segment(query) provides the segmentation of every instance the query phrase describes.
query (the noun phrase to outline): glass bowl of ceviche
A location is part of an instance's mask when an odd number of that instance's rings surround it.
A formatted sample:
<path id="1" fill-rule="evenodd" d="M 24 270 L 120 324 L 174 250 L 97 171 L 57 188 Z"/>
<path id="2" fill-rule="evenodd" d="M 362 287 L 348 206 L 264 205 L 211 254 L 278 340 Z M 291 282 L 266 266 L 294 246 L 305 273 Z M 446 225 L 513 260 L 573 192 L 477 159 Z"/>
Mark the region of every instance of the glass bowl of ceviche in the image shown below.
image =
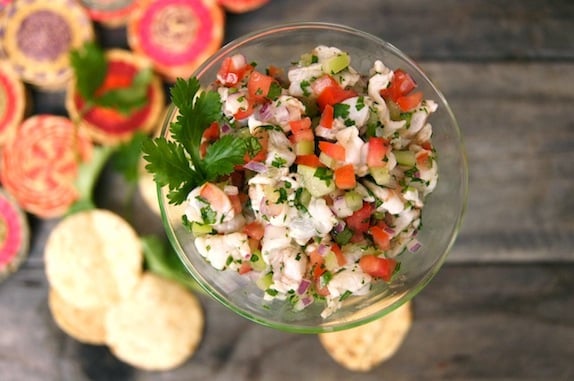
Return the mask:
<path id="1" fill-rule="evenodd" d="M 301 23 L 280 26 L 247 35 L 223 47 L 197 70 L 192 78 L 178 80 L 171 89 L 172 104 L 165 120 L 161 136 L 144 144 L 144 157 L 158 184 L 159 200 L 167 235 L 186 268 L 208 294 L 238 314 L 263 325 L 290 332 L 317 333 L 351 328 L 385 315 L 407 301 L 424 288 L 441 267 L 458 233 L 466 203 L 468 175 L 464 149 L 457 122 L 443 95 L 415 63 L 395 47 L 377 37 L 346 26 L 321 23 Z"/>

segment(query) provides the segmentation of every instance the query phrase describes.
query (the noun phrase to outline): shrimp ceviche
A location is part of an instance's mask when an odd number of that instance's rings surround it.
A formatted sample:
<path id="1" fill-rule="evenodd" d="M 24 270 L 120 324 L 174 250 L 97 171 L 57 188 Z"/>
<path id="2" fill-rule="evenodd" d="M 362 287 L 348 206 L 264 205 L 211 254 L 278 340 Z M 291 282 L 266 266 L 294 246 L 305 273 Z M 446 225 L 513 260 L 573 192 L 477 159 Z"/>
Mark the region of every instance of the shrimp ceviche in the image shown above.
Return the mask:
<path id="1" fill-rule="evenodd" d="M 435 188 L 438 176 L 429 115 L 437 109 L 436 102 L 424 98 L 410 74 L 400 68 L 391 69 L 378 59 L 366 74 L 353 69 L 350 55 L 336 47 L 318 46 L 287 68 L 272 66 L 261 68 L 240 54 L 225 58 L 209 89 L 200 89 L 198 79 L 178 80 L 170 92 L 180 114 L 170 128 L 171 139 L 157 138 L 144 144 L 144 157 L 149 163 L 147 167 L 161 186 L 168 186 L 169 203 L 186 205 L 183 221 L 193 235 L 197 250 L 215 269 L 235 271 L 257 284 L 266 299 L 288 300 L 297 311 L 317 302 L 325 303 L 321 317 L 326 318 L 340 307 L 345 298 L 368 294 L 375 282 L 391 282 L 400 269 L 400 254 L 414 252 L 420 246 L 415 235 L 421 227 L 421 213 L 426 197 Z"/>

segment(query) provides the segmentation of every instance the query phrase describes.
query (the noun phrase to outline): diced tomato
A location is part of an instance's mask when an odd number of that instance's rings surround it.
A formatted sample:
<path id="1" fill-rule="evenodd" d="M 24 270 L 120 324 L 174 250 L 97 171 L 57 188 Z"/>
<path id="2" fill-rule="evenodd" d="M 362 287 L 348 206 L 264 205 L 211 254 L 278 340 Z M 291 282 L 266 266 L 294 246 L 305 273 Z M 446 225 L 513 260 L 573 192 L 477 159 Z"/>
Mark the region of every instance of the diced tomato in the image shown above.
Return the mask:
<path id="1" fill-rule="evenodd" d="M 309 258 L 313 276 L 314 279 L 318 279 L 326 270 L 324 264 L 324 259 L 322 255 L 316 250 L 315 250 L 310 253 Z"/>
<path id="2" fill-rule="evenodd" d="M 372 226 L 369 230 L 375 244 L 379 249 L 384 251 L 390 249 L 390 240 L 391 238 L 390 234 L 385 231 L 382 227 L 378 226 Z"/>
<path id="3" fill-rule="evenodd" d="M 417 164 L 421 167 L 426 168 L 429 166 L 430 162 L 430 151 L 428 150 L 422 150 L 418 152 L 415 156 Z"/>
<path id="4" fill-rule="evenodd" d="M 253 67 L 247 63 L 244 56 L 238 54 L 233 56 L 227 57 L 223 60 L 222 64 L 217 74 L 217 78 L 224 86 L 231 87 L 235 85 L 241 81 L 244 77 Z"/>
<path id="5" fill-rule="evenodd" d="M 387 153 L 389 144 L 387 140 L 381 137 L 370 137 L 369 142 L 367 156 L 367 165 L 370 167 L 380 167 L 386 165 L 384 160 Z"/>
<path id="6" fill-rule="evenodd" d="M 211 141 L 219 139 L 220 135 L 220 131 L 218 122 L 213 122 L 203 133 L 203 139 Z"/>
<path id="7" fill-rule="evenodd" d="M 274 81 L 274 78 L 261 73 L 257 71 L 253 71 L 249 77 L 247 88 L 248 86 L 248 94 L 250 98 L 256 100 L 260 100 L 265 99 L 269 92 L 271 85 Z"/>
<path id="8" fill-rule="evenodd" d="M 289 125 L 293 134 L 296 134 L 305 130 L 307 130 L 311 129 L 311 119 L 308 117 L 306 117 L 301 119 L 292 121 L 289 122 Z"/>
<path id="9" fill-rule="evenodd" d="M 323 127 L 328 129 L 332 128 L 332 126 L 334 118 L 334 110 L 333 106 L 328 104 L 327 106 L 326 104 L 320 118 L 319 125 Z"/>
<path id="10" fill-rule="evenodd" d="M 404 112 L 412 111 L 414 109 L 420 104 L 423 98 L 422 92 L 414 92 L 414 93 L 406 95 L 401 96 L 397 98 L 396 102 L 400 109 Z"/>
<path id="11" fill-rule="evenodd" d="M 250 237 L 257 240 L 261 240 L 264 234 L 264 230 L 265 230 L 264 226 L 259 222 L 258 221 L 254 221 L 247 224 L 243 227 L 243 232 Z"/>
<path id="12" fill-rule="evenodd" d="M 270 65 L 267 69 L 267 74 L 272 77 L 274 78 L 278 78 L 284 74 L 284 70 L 281 68 L 274 65 Z"/>
<path id="13" fill-rule="evenodd" d="M 326 88 L 321 92 L 317 98 L 317 103 L 321 111 L 325 109 L 326 105 L 334 105 L 343 101 L 349 98 L 357 96 L 357 93 L 353 90 L 347 90 L 338 85 L 332 86 Z"/>
<path id="14" fill-rule="evenodd" d="M 352 189 L 356 186 L 356 181 L 354 168 L 352 164 L 348 164 L 335 169 L 334 174 L 334 178 L 336 187 L 343 190 Z"/>
<path id="15" fill-rule="evenodd" d="M 253 103 L 250 101 L 248 101 L 248 104 L 246 108 L 241 108 L 234 114 L 234 118 L 237 120 L 242 120 L 247 118 L 253 114 Z"/>
<path id="16" fill-rule="evenodd" d="M 315 168 L 321 167 L 325 166 L 324 165 L 315 154 L 310 154 L 308 155 L 303 155 L 297 156 L 295 160 L 296 164 L 303 165 Z"/>
<path id="17" fill-rule="evenodd" d="M 395 259 L 389 258 L 381 258 L 371 254 L 367 254 L 362 256 L 359 261 L 359 266 L 361 267 L 362 271 L 372 276 L 377 278 L 381 278 L 386 281 L 390 280 L 396 267 L 397 263 Z"/>
<path id="18" fill-rule="evenodd" d="M 339 266 L 344 266 L 347 262 L 347 260 L 338 244 L 335 243 L 331 246 L 331 250 L 335 255 L 337 259 L 337 262 Z"/>
<path id="19" fill-rule="evenodd" d="M 401 69 L 394 70 L 394 74 L 388 87 L 380 91 L 381 96 L 394 102 L 396 102 L 398 98 L 407 94 L 413 90 L 417 85 L 413 78 L 407 73 Z"/>
<path id="20" fill-rule="evenodd" d="M 344 147 L 339 144 L 325 141 L 320 141 L 318 144 L 320 150 L 327 155 L 336 160 L 341 161 L 345 161 L 346 156 L 346 152 Z"/>
<path id="21" fill-rule="evenodd" d="M 251 271 L 252 271 L 252 267 L 250 263 L 251 262 L 245 261 L 243 262 L 242 262 L 238 270 L 239 274 L 245 274 Z"/>
<path id="22" fill-rule="evenodd" d="M 364 202 L 362 208 L 356 211 L 350 216 L 345 219 L 346 223 L 349 228 L 355 232 L 363 233 L 368 231 L 370 224 L 370 218 L 373 213 L 375 209 L 374 205 L 371 203 Z"/>

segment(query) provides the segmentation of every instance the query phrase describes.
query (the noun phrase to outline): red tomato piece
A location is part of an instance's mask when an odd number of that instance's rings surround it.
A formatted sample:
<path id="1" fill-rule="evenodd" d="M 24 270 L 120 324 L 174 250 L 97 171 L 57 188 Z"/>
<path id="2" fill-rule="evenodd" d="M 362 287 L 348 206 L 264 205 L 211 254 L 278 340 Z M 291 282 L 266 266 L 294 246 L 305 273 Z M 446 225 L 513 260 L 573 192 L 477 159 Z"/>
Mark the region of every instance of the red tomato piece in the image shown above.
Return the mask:
<path id="1" fill-rule="evenodd" d="M 349 189 L 353 189 L 356 185 L 356 181 L 354 168 L 352 164 L 348 164 L 335 169 L 334 174 L 335 185 L 338 189 L 342 189 L 346 190 Z"/>
<path id="2" fill-rule="evenodd" d="M 268 94 L 272 83 L 275 81 L 273 77 L 268 76 L 257 71 L 253 71 L 249 77 L 248 84 L 247 88 L 249 97 L 257 101 L 263 100 Z"/>
<path id="3" fill-rule="evenodd" d="M 252 238 L 257 240 L 261 240 L 264 234 L 265 227 L 259 222 L 255 221 L 254 221 L 247 224 L 243 227 L 243 232 L 248 236 Z"/>
<path id="4" fill-rule="evenodd" d="M 297 156 L 295 160 L 296 164 L 303 165 L 315 168 L 321 167 L 325 166 L 324 165 L 315 154 L 310 154 L 308 155 L 303 155 Z"/>
<path id="5" fill-rule="evenodd" d="M 397 261 L 391 258 L 381 258 L 371 254 L 368 254 L 361 257 L 359 261 L 359 266 L 361 267 L 362 271 L 376 278 L 381 278 L 385 281 L 389 281 L 391 278 L 396 267 Z"/>
<path id="6" fill-rule="evenodd" d="M 239 274 L 245 274 L 251 271 L 252 271 L 252 267 L 250 263 L 246 261 L 242 262 L 238 270 Z"/>
<path id="7" fill-rule="evenodd" d="M 331 250 L 335 255 L 337 259 L 337 262 L 339 266 L 344 266 L 347 262 L 347 260 L 338 244 L 335 243 L 331 246 Z"/>
<path id="8" fill-rule="evenodd" d="M 248 101 L 248 105 L 247 108 L 241 108 L 234 114 L 234 118 L 237 120 L 242 120 L 247 118 L 252 115 L 253 111 L 253 105 L 251 101 Z"/>
<path id="9" fill-rule="evenodd" d="M 203 133 L 203 139 L 210 141 L 216 140 L 219 139 L 220 133 L 220 131 L 219 126 L 217 122 L 213 122 Z"/>
<path id="10" fill-rule="evenodd" d="M 312 274 L 314 279 L 318 279 L 326 270 L 324 264 L 324 259 L 322 255 L 316 250 L 315 250 L 310 253 L 309 260 L 312 271 Z"/>
<path id="11" fill-rule="evenodd" d="M 374 204 L 364 202 L 362 208 L 356 211 L 350 216 L 345 219 L 346 223 L 349 228 L 355 232 L 362 233 L 367 232 L 369 228 L 370 224 L 370 218 L 373 213 L 375 209 Z"/>
<path id="12" fill-rule="evenodd" d="M 389 99 L 396 102 L 398 98 L 407 94 L 417 87 L 416 83 L 412 77 L 402 69 L 398 69 L 394 71 L 394 74 L 388 87 L 380 91 L 380 93 L 385 99 Z"/>
<path id="13" fill-rule="evenodd" d="M 401 96 L 397 98 L 396 102 L 400 109 L 404 112 L 412 111 L 414 109 L 419 106 L 423 98 L 422 92 L 414 92 L 414 93 L 406 95 Z"/>
<path id="14" fill-rule="evenodd" d="M 322 113 L 320 118 L 319 125 L 325 128 L 331 129 L 332 127 L 333 122 L 334 118 L 334 110 L 333 106 L 328 104 L 329 105 L 325 105 L 325 107 Z"/>
<path id="15" fill-rule="evenodd" d="M 311 129 L 311 120 L 308 116 L 299 120 L 291 121 L 290 120 L 289 125 L 293 134 L 296 134 L 302 131 Z"/>
<path id="16" fill-rule="evenodd" d="M 368 143 L 369 143 L 367 155 L 367 165 L 370 167 L 380 167 L 386 165 L 384 160 L 387 153 L 389 144 L 387 140 L 381 137 L 371 137 Z"/>
<path id="17" fill-rule="evenodd" d="M 247 63 L 244 56 L 240 54 L 235 55 L 226 57 L 223 61 L 221 66 L 217 74 L 217 78 L 224 86 L 231 87 L 237 84 L 244 78 L 247 73 L 253 69 L 253 67 Z"/>
<path id="18" fill-rule="evenodd" d="M 334 105 L 343 101 L 349 98 L 357 96 L 357 93 L 353 90 L 348 90 L 341 88 L 338 84 L 335 86 L 331 86 L 324 89 L 317 98 L 317 103 L 321 111 L 328 105 Z"/>
<path id="19" fill-rule="evenodd" d="M 391 238 L 390 234 L 385 231 L 382 227 L 378 226 L 372 226 L 369 230 L 375 244 L 379 249 L 384 251 L 390 249 L 390 242 Z"/>
<path id="20" fill-rule="evenodd" d="M 327 155 L 336 160 L 341 161 L 345 161 L 346 156 L 346 152 L 344 147 L 339 144 L 325 141 L 320 141 L 318 144 L 320 150 Z"/>

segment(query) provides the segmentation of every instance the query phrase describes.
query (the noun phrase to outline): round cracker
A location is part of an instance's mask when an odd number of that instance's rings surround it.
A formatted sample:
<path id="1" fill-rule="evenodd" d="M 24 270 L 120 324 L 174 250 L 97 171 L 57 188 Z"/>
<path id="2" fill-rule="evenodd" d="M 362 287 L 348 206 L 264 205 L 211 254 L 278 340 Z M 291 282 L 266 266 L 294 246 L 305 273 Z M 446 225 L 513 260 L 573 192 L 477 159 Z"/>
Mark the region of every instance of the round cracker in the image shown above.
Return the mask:
<path id="1" fill-rule="evenodd" d="M 143 256 L 141 244 L 135 231 L 122 217 L 110 211 L 101 209 L 95 209 L 76 213 L 65 218 L 56 225 L 48 238 L 45 249 L 45 265 L 47 277 L 52 287 L 69 303 L 79 308 L 89 309 L 94 308 L 104 308 L 114 304 L 126 297 L 131 293 L 141 278 L 143 262 Z"/>
<path id="2" fill-rule="evenodd" d="M 113 353 L 121 360 L 135 367 L 147 370 L 166 370 L 175 368 L 188 359 L 195 351 L 200 342 L 203 332 L 204 321 L 202 308 L 197 298 L 183 287 L 172 281 L 147 272 L 143 276 L 141 281 L 130 298 L 126 299 L 109 309 L 106 318 L 107 343 Z"/>
<path id="3" fill-rule="evenodd" d="M 356 371 L 367 371 L 393 356 L 404 340 L 412 324 L 411 302 L 408 302 L 386 316 L 361 326 L 338 332 L 319 334 L 320 342 L 333 359 L 348 369 Z"/>
<path id="4" fill-rule="evenodd" d="M 64 332 L 82 343 L 97 345 L 101 345 L 105 344 L 106 336 L 104 323 L 107 310 L 103 308 L 85 309 L 78 308 L 64 300 L 54 289 L 50 289 L 49 294 L 49 307 L 55 322 Z"/>

